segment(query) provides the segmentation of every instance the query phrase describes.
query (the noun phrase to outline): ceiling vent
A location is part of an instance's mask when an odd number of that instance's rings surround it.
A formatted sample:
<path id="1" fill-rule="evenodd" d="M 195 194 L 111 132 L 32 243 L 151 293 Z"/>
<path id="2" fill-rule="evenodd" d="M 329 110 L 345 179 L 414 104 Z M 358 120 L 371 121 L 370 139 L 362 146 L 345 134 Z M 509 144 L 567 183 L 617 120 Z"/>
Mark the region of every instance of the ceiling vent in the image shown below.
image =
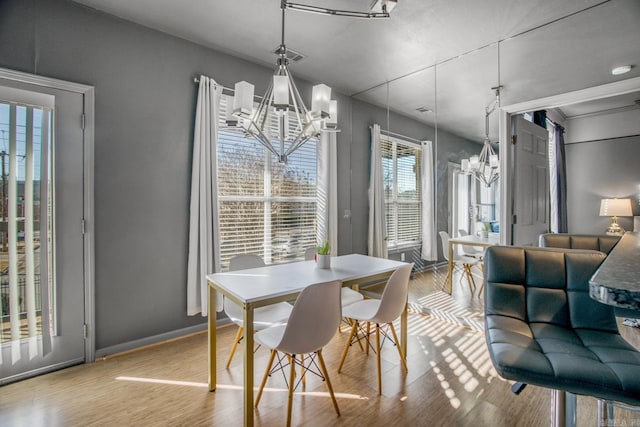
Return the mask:
<path id="1" fill-rule="evenodd" d="M 303 59 L 307 57 L 307 56 L 301 53 L 287 47 L 286 56 L 290 63 L 294 62 L 298 62 Z M 273 53 L 277 55 L 281 54 L 280 53 L 280 44 L 279 46 L 275 48 L 272 52 Z"/>

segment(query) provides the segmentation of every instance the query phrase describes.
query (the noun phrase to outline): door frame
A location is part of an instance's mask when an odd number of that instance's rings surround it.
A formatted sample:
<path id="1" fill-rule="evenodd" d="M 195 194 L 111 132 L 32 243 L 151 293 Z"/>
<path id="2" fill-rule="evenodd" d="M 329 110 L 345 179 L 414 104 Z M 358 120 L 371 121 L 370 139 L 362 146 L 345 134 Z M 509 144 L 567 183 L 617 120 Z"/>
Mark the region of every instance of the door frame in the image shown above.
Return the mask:
<path id="1" fill-rule="evenodd" d="M 499 107 L 499 155 L 501 175 L 506 172 L 507 179 L 500 179 L 500 227 L 501 231 L 500 242 L 503 246 L 510 243 L 512 238 L 511 228 L 513 215 L 513 185 L 514 169 L 513 154 L 511 140 L 511 117 L 518 114 L 548 108 L 554 108 L 575 103 L 584 102 L 634 92 L 640 90 L 640 76 L 629 79 L 546 97 Z"/>
<path id="2" fill-rule="evenodd" d="M 85 348 L 85 363 L 93 362 L 95 358 L 95 286 L 94 217 L 94 141 L 95 123 L 94 119 L 95 105 L 95 90 L 93 86 L 70 82 L 53 78 L 16 71 L 0 67 L 0 78 L 17 82 L 67 91 L 83 95 L 84 103 L 84 118 L 78 117 L 79 121 L 84 120 L 83 139 L 83 216 L 84 220 L 83 241 L 84 300 Z"/>

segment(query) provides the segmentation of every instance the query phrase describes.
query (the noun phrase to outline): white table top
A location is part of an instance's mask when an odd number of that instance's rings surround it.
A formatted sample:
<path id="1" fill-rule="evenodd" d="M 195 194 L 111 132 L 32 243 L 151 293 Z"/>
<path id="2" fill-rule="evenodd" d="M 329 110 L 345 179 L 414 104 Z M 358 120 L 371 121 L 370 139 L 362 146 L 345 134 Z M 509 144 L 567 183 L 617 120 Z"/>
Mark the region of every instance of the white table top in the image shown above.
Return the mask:
<path id="1" fill-rule="evenodd" d="M 495 233 L 496 234 L 490 234 L 489 237 L 485 238 L 473 235 L 469 235 L 455 238 L 450 238 L 450 242 L 457 244 L 463 244 L 487 246 L 498 245 L 499 243 L 499 234 Z"/>
<path id="2" fill-rule="evenodd" d="M 407 263 L 355 254 L 331 257 L 331 269 L 318 269 L 314 261 L 294 262 L 238 271 L 209 274 L 207 278 L 213 288 L 232 295 L 240 301 L 247 303 L 251 303 L 270 298 L 298 293 L 308 286 L 314 284 L 334 280 L 347 281 L 392 271 Z"/>

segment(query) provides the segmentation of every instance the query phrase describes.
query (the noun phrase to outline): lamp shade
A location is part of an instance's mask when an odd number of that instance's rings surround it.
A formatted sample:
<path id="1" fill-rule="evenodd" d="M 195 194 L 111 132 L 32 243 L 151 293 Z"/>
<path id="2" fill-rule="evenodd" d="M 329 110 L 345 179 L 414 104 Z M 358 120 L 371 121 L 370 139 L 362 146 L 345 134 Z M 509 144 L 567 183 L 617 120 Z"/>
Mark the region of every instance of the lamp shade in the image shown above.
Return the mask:
<path id="1" fill-rule="evenodd" d="M 631 199 L 602 199 L 601 202 L 599 216 L 633 216 L 632 209 Z"/>
<path id="2" fill-rule="evenodd" d="M 288 76 L 284 75 L 274 75 L 273 78 L 273 104 L 276 110 L 287 110 L 289 103 L 289 85 Z"/>
<path id="3" fill-rule="evenodd" d="M 312 93 L 312 101 L 311 114 L 313 119 L 323 119 L 330 116 L 330 112 L 331 88 L 326 85 L 322 84 L 317 85 L 313 86 Z"/>
<path id="4" fill-rule="evenodd" d="M 242 81 L 235 84 L 233 108 L 233 114 L 243 118 L 248 117 L 252 114 L 253 110 L 254 85 L 244 81 Z"/>

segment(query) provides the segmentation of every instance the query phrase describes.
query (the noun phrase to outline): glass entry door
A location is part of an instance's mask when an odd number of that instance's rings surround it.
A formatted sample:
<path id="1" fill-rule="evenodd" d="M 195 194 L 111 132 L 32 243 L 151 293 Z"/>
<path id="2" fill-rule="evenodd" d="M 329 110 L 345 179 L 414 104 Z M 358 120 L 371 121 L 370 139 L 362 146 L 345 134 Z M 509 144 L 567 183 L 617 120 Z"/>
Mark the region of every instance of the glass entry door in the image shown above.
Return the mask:
<path id="1" fill-rule="evenodd" d="M 0 376 L 0 385 L 28 376 L 85 361 L 85 306 L 83 264 L 83 131 L 80 120 L 83 110 L 83 94 L 46 88 L 0 79 Z"/>

